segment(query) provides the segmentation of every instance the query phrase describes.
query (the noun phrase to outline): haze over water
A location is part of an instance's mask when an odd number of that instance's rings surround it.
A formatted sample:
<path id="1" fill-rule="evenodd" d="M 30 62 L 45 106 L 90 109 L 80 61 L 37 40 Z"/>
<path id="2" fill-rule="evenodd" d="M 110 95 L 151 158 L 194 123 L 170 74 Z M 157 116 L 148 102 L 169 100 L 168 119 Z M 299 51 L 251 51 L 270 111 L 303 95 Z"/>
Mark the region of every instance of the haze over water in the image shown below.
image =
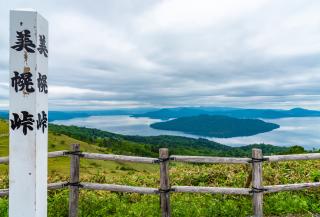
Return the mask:
<path id="1" fill-rule="evenodd" d="M 320 117 L 308 118 L 288 118 L 264 120 L 265 121 L 275 123 L 280 125 L 280 128 L 269 132 L 247 137 L 238 137 L 222 139 L 221 138 L 205 137 L 206 138 L 226 145 L 235 146 L 239 146 L 257 143 L 263 143 L 281 146 L 301 145 L 307 149 L 320 148 Z M 160 135 L 174 135 L 199 138 L 199 136 L 187 134 L 180 132 L 161 130 L 154 129 L 148 126 L 153 123 L 161 121 L 161 120 L 146 118 L 136 118 L 125 115 L 121 115 L 119 116 L 93 116 L 85 118 L 78 118 L 67 120 L 54 121 L 53 123 L 57 124 L 81 126 L 109 131 L 110 132 L 128 135 L 139 135 L 143 136 Z"/>

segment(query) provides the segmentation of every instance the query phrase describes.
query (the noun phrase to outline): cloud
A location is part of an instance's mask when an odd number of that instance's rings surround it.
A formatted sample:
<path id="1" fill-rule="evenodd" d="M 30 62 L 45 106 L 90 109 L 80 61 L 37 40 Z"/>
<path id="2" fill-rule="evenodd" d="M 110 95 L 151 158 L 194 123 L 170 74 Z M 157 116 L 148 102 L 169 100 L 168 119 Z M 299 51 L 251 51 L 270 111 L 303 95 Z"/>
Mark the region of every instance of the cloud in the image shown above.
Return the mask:
<path id="1" fill-rule="evenodd" d="M 302 106 L 319 109 L 319 85 L 320 29 L 318 28 L 320 3 L 315 0 L 299 1 L 276 1 L 254 0 L 233 1 L 203 0 L 136 0 L 133 4 L 131 0 L 118 1 L 112 0 L 91 2 L 70 0 L 66 2 L 61 0 L 44 2 L 39 0 L 31 0 L 26 6 L 23 1 L 13 0 L 0 7 L 0 24 L 3 28 L 0 40 L 0 84 L 8 83 L 8 30 L 8 9 L 23 7 L 34 7 L 49 20 L 50 30 L 49 47 L 50 51 L 49 70 L 49 101 L 51 109 L 99 109 L 125 107 L 212 105 L 224 106 L 284 108 Z M 0 108 L 7 107 L 8 87 L 0 85 Z"/>
<path id="2" fill-rule="evenodd" d="M 3 82 L 0 82 L 0 101 L 3 101 L 6 102 L 3 100 L 8 98 L 9 87 L 8 89 L 8 84 Z"/>
<path id="3" fill-rule="evenodd" d="M 266 0 L 244 0 L 240 2 L 231 0 L 219 1 L 205 1 L 191 0 L 187 1 L 181 0 L 167 0 L 163 1 L 160 1 L 149 10 L 145 12 L 142 16 L 138 18 L 138 23 L 142 31 L 151 32 L 158 31 L 156 32 L 162 31 L 179 32 L 177 33 L 192 31 L 207 28 L 216 25 L 218 26 L 227 22 L 240 18 L 245 15 L 260 8 L 265 4 Z"/>

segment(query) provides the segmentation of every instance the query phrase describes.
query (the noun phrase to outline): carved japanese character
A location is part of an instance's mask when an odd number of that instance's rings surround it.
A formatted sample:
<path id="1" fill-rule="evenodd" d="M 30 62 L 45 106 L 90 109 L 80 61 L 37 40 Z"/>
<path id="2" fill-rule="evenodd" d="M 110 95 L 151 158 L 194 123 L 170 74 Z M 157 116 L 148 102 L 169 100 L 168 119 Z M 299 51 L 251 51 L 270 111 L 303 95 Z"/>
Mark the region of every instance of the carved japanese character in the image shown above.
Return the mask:
<path id="1" fill-rule="evenodd" d="M 17 37 L 16 35 L 17 41 L 16 40 L 15 45 L 11 46 L 11 48 L 16 50 L 17 51 L 23 51 L 21 50 L 25 49 L 25 51 L 30 53 L 34 53 L 36 51 L 32 48 L 36 48 L 36 46 L 31 39 L 30 40 L 31 35 L 29 30 L 24 30 L 22 31 L 17 31 Z"/>
<path id="2" fill-rule="evenodd" d="M 38 50 L 40 54 L 42 54 L 46 57 L 48 57 L 48 52 L 46 44 L 46 40 L 44 35 L 39 35 L 39 37 L 40 43 L 38 48 L 36 49 Z"/>
<path id="3" fill-rule="evenodd" d="M 41 127 L 43 134 L 45 129 L 46 127 L 47 129 L 47 123 L 48 119 L 47 118 L 47 113 L 46 115 L 45 111 L 40 112 L 42 113 L 38 113 L 37 127 L 38 131 Z"/>
<path id="4" fill-rule="evenodd" d="M 15 92 L 21 91 L 25 91 L 27 93 L 31 93 L 35 91 L 33 87 L 32 88 L 33 84 L 32 79 L 32 74 L 28 72 L 26 72 L 19 74 L 19 72 L 15 71 L 14 70 L 14 75 L 11 79 L 11 86 L 14 88 Z"/>
<path id="5" fill-rule="evenodd" d="M 21 126 L 24 135 L 27 135 L 28 131 L 28 130 L 33 131 L 33 121 L 34 123 L 33 115 L 26 111 L 22 111 L 21 113 L 22 115 L 22 120 L 19 115 L 20 114 L 14 113 L 12 113 L 13 117 L 13 119 L 10 119 L 11 125 L 12 130 L 19 129 Z"/>

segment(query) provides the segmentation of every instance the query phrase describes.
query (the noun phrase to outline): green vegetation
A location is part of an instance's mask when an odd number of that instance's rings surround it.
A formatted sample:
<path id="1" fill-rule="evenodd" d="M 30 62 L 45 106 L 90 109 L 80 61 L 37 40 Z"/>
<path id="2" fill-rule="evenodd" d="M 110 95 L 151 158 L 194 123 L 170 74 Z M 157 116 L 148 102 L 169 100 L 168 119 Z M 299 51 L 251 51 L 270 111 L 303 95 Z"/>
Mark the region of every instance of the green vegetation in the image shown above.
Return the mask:
<path id="1" fill-rule="evenodd" d="M 257 119 L 241 119 L 224 116 L 220 116 L 198 115 L 200 116 L 184 117 L 178 118 L 173 120 L 162 122 L 154 123 L 150 125 L 153 128 L 163 130 L 178 131 L 190 134 L 198 135 L 203 136 L 223 138 L 227 138 L 243 136 L 250 136 L 258 134 L 271 131 L 279 127 L 279 125 L 272 123 L 265 122 L 261 120 Z"/>
<path id="2" fill-rule="evenodd" d="M 100 147 L 106 148 L 106 151 L 118 154 L 126 154 L 144 156 L 151 156 L 153 157 L 158 156 L 158 152 L 159 148 L 165 147 L 169 148 L 171 154 L 192 155 L 230 156 L 250 156 L 252 145 L 240 147 L 232 147 L 224 145 L 202 138 L 197 139 L 178 136 L 127 136 L 108 132 L 96 129 L 92 129 L 83 127 L 69 126 L 56 125 L 50 124 L 50 131 L 58 135 L 63 134 L 79 140 L 98 145 Z M 257 144 L 253 146 L 263 149 L 265 155 L 280 153 L 289 151 L 289 148 L 269 145 L 265 144 Z"/>
<path id="3" fill-rule="evenodd" d="M 126 216 L 130 217 L 135 216 L 141 216 L 150 217 L 159 216 L 159 200 L 157 196 L 120 193 L 113 193 L 97 191 L 89 191 L 81 190 L 80 199 L 80 216 L 95 216 L 99 217 L 110 216 Z M 232 216 L 237 216 L 242 217 L 251 215 L 251 197 L 247 196 L 235 196 L 200 194 L 172 194 L 171 199 L 173 216 L 180 217 L 190 216 L 201 217 L 206 216 L 210 217 L 219 216 L 227 217 Z M 172 163 L 170 171 L 171 185 L 216 186 L 243 187 L 248 175 L 248 167 L 241 165 L 210 165 L 182 164 Z M 320 194 L 319 190 L 307 190 L 309 191 L 287 192 L 265 195 L 264 204 L 266 216 L 298 216 L 314 216 L 315 213 L 320 213 L 320 203 L 319 205 Z M 264 185 L 277 184 L 319 181 L 320 176 L 319 172 L 320 166 L 320 161 L 306 161 L 304 162 L 277 163 L 270 164 L 266 163 L 264 167 Z M 114 170 L 114 177 L 107 172 L 101 172 L 97 168 L 95 173 L 93 168 L 90 173 L 83 174 L 81 178 L 84 181 L 106 183 L 114 183 L 140 186 L 157 187 L 159 175 L 157 171 L 151 172 L 131 170 L 122 170 L 118 169 Z M 49 196 L 49 217 L 62 217 L 67 216 L 68 198 L 68 190 L 61 190 L 57 191 L 50 191 Z M 7 216 L 7 198 L 0 199 L 0 216 Z M 57 174 L 51 177 L 52 181 L 57 181 L 62 178 Z M 8 185 L 0 184 L 0 189 Z M 7 183 L 7 179 L 0 181 L 0 183 L 4 182 Z"/>
<path id="4" fill-rule="evenodd" d="M 69 149 L 69 144 L 80 143 L 82 150 L 91 152 L 108 153 L 114 152 L 138 154 L 142 150 L 146 156 L 156 156 L 157 148 L 173 139 L 169 145 L 178 153 L 180 147 L 191 145 L 195 142 L 194 147 L 189 149 L 188 153 L 198 153 L 193 151 L 200 147 L 207 147 L 209 151 L 212 144 L 205 140 L 184 140 L 180 137 L 128 137 L 91 129 L 50 125 L 49 140 L 49 151 Z M 81 217 L 102 217 L 106 216 L 119 217 L 150 217 L 159 216 L 159 196 L 81 190 L 79 211 Z M 173 216 L 178 217 L 192 216 L 197 217 L 211 217 L 220 216 L 224 217 L 237 216 L 242 217 L 251 215 L 251 197 L 202 194 L 172 194 L 171 199 Z M 81 180 L 90 182 L 123 184 L 137 186 L 158 187 L 159 173 L 158 165 L 152 165 L 89 160 L 81 159 Z M 244 187 L 248 176 L 249 167 L 245 165 L 224 165 L 184 164 L 172 162 L 170 166 L 170 177 L 172 185 L 217 186 Z M 264 204 L 265 216 L 293 216 L 297 217 L 312 216 L 320 212 L 320 190 L 308 190 L 310 191 L 286 192 L 266 195 Z M 264 185 L 309 182 L 320 181 L 320 161 L 305 161 L 298 162 L 264 163 Z M 49 191 L 48 207 L 49 217 L 66 217 L 68 210 L 68 190 Z M 68 180 L 69 162 L 68 158 L 49 159 L 49 182 Z M 6 156 L 8 152 L 8 135 L 7 122 L 0 120 L 0 156 Z M 8 167 L 0 164 L 0 188 L 8 188 Z M 290 149 L 283 149 L 279 147 L 263 145 L 267 152 L 296 152 L 305 151 L 298 147 Z M 8 198 L 0 198 L 0 216 L 8 217 Z M 248 154 L 253 146 L 248 146 L 241 150 L 243 154 Z M 223 148 L 228 152 L 230 147 L 217 144 L 216 149 Z M 124 148 L 123 152 L 117 147 L 121 143 L 120 148 Z M 131 145 L 137 149 L 126 147 Z M 81 135 L 83 141 L 78 140 Z M 109 140 L 115 142 L 109 144 Z"/>

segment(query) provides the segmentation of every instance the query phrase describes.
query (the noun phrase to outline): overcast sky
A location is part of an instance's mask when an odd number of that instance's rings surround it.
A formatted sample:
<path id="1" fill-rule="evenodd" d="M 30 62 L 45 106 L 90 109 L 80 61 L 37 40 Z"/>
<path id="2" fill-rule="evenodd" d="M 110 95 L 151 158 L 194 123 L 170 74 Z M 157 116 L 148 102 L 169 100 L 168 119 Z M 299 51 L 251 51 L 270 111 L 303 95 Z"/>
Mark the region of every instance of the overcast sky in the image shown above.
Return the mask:
<path id="1" fill-rule="evenodd" d="M 300 107 L 320 109 L 320 0 L 314 0 L 232 0 L 117 0 L 97 0 L 93 1 L 81 0 L 54 0 L 50 1 L 36 0 L 23 1 L 15 0 L 0 0 L 0 109 L 8 109 L 9 10 L 19 8 L 34 8 L 49 20 L 49 99 L 50 110 L 65 109 L 101 109 L 133 107 L 212 106 L 226 106 L 268 108 L 283 108 Z"/>

